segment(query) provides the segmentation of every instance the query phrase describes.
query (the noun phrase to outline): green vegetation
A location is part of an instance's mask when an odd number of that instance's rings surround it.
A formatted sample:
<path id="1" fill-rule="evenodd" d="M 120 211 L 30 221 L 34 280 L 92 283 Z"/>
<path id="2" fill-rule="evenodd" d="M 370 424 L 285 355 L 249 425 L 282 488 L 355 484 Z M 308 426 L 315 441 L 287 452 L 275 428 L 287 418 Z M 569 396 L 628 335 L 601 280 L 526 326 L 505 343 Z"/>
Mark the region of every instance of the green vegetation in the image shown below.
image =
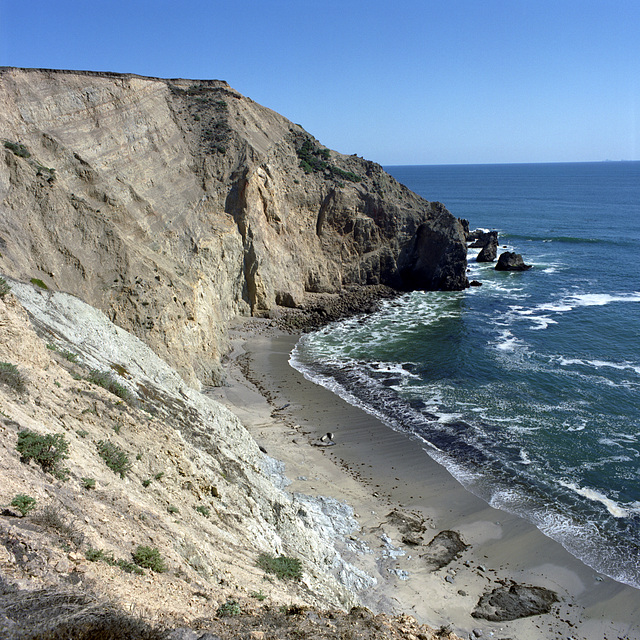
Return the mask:
<path id="1" fill-rule="evenodd" d="M 62 469 L 60 465 L 64 459 L 68 458 L 68 452 L 69 444 L 66 440 L 64 434 L 53 434 L 41 435 L 29 430 L 24 430 L 18 433 L 18 441 L 15 449 L 21 454 L 21 458 L 23 462 L 28 462 L 33 459 L 45 472 L 49 472 L 58 478 L 63 480 L 67 478 L 69 473 L 67 469 Z"/>
<path id="2" fill-rule="evenodd" d="M 307 139 L 297 151 L 300 162 L 299 166 L 308 174 L 318 172 L 329 173 L 332 177 L 336 177 L 353 182 L 359 182 L 363 179 L 353 172 L 345 171 L 334 165 L 328 162 L 331 158 L 330 150 L 324 148 L 316 147 L 310 139 Z"/>
<path id="3" fill-rule="evenodd" d="M 134 397 L 132 393 L 125 387 L 116 381 L 109 372 L 92 369 L 89 374 L 87 380 L 92 383 L 102 387 L 113 394 L 129 403 L 133 401 Z"/>
<path id="4" fill-rule="evenodd" d="M 140 575 L 145 574 L 141 567 L 134 563 L 123 559 L 118 559 L 114 564 L 127 573 L 134 573 Z"/>
<path id="5" fill-rule="evenodd" d="M 5 362 L 0 362 L 0 383 L 4 384 L 21 393 L 25 391 L 26 388 L 24 376 L 19 371 L 16 365 Z"/>
<path id="6" fill-rule="evenodd" d="M 151 479 L 146 479 L 142 481 L 142 484 L 144 488 L 148 488 L 150 485 L 152 481 Z"/>
<path id="7" fill-rule="evenodd" d="M 140 575 L 144 575 L 144 570 L 135 563 L 121 559 L 115 559 L 111 552 L 106 552 L 101 549 L 96 549 L 89 547 L 85 553 L 86 559 L 92 562 L 96 562 L 100 561 L 104 562 L 110 566 L 116 566 L 128 573 L 134 573 Z"/>
<path id="8" fill-rule="evenodd" d="M 0 299 L 4 299 L 5 296 L 10 292 L 11 288 L 4 278 L 0 277 Z"/>
<path id="9" fill-rule="evenodd" d="M 85 553 L 85 557 L 88 561 L 93 562 L 104 560 L 106 554 L 105 554 L 104 550 L 99 549 L 95 549 L 90 546 Z"/>
<path id="10" fill-rule="evenodd" d="M 29 151 L 27 150 L 26 146 L 20 143 L 15 143 L 8 141 L 4 141 L 4 147 L 11 151 L 17 156 L 25 158 L 29 158 L 31 155 Z"/>
<path id="11" fill-rule="evenodd" d="M 88 435 L 88 431 L 84 430 L 77 430 L 76 432 L 79 437 L 84 438 Z"/>
<path id="12" fill-rule="evenodd" d="M 21 513 L 22 517 L 26 516 L 28 513 L 34 509 L 36 505 L 36 501 L 33 497 L 23 494 L 17 494 L 13 499 L 10 504 L 10 506 L 14 507 Z"/>
<path id="13" fill-rule="evenodd" d="M 265 571 L 265 572 L 275 574 L 279 579 L 284 580 L 288 579 L 295 580 L 299 580 L 302 575 L 302 564 L 300 560 L 296 558 L 284 556 L 279 556 L 275 557 L 269 554 L 263 553 L 258 557 L 257 565 Z"/>
<path id="14" fill-rule="evenodd" d="M 203 505 L 195 506 L 195 510 L 201 514 L 206 517 L 210 517 L 210 509 Z"/>
<path id="15" fill-rule="evenodd" d="M 179 508 L 173 505 L 170 505 L 167 510 L 169 514 L 175 514 L 179 513 Z"/>
<path id="16" fill-rule="evenodd" d="M 94 489 L 96 485 L 96 483 L 95 479 L 87 477 L 83 477 L 81 480 L 85 489 Z"/>
<path id="17" fill-rule="evenodd" d="M 164 472 L 159 472 L 155 474 L 154 479 L 157 481 L 161 480 L 163 478 L 164 474 Z"/>
<path id="18" fill-rule="evenodd" d="M 263 601 L 268 597 L 263 593 L 261 589 L 260 591 L 250 593 L 250 597 L 257 599 L 259 601 Z"/>
<path id="19" fill-rule="evenodd" d="M 121 478 L 125 477 L 127 473 L 131 468 L 131 464 L 127 455 L 119 446 L 109 441 L 100 440 L 96 445 L 98 450 L 98 453 L 105 463 L 114 473 L 119 474 Z"/>
<path id="20" fill-rule="evenodd" d="M 136 551 L 133 554 L 133 560 L 138 566 L 151 569 L 153 571 L 159 573 L 166 571 L 167 569 L 166 565 L 157 548 L 141 545 L 137 547 Z"/>
<path id="21" fill-rule="evenodd" d="M 36 278 L 31 278 L 30 282 L 34 285 L 44 290 L 48 290 L 48 286 L 40 279 Z"/>
<path id="22" fill-rule="evenodd" d="M 223 604 L 218 607 L 216 614 L 219 617 L 230 617 L 240 615 L 243 613 L 237 601 L 230 599 Z"/>
<path id="23" fill-rule="evenodd" d="M 330 166 L 327 161 L 330 159 L 330 153 L 328 149 L 323 149 L 316 147 L 311 140 L 307 139 L 297 151 L 297 154 L 300 160 L 300 166 L 306 173 L 310 173 L 324 171 Z"/>
<path id="24" fill-rule="evenodd" d="M 54 168 L 49 168 L 39 164 L 39 163 L 35 162 L 36 174 L 37 176 L 41 176 L 45 177 L 50 184 L 54 183 L 56 179 L 56 172 Z"/>
<path id="25" fill-rule="evenodd" d="M 354 182 L 359 182 L 363 179 L 353 172 L 345 171 L 333 165 L 330 169 L 334 175 L 349 181 Z"/>
<path id="26" fill-rule="evenodd" d="M 78 355 L 68 350 L 65 350 L 60 352 L 63 358 L 64 358 L 68 361 L 73 363 L 77 363 L 78 361 Z"/>

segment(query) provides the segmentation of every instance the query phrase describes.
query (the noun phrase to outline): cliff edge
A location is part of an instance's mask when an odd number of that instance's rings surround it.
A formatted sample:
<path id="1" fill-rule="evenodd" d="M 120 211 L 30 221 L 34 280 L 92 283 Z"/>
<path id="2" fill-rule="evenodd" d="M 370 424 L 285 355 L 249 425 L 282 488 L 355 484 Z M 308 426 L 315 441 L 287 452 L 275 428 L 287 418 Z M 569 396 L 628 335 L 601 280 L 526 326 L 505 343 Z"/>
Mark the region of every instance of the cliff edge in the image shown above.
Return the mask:
<path id="1" fill-rule="evenodd" d="M 227 348 L 225 326 L 235 315 L 267 315 L 279 307 L 304 307 L 310 294 L 337 294 L 352 286 L 386 285 L 398 290 L 429 289 L 459 290 L 467 286 L 465 237 L 461 223 L 439 203 L 425 201 L 397 182 L 377 164 L 326 149 L 303 128 L 238 93 L 223 81 L 168 80 L 123 74 L 1 68 L 0 83 L 0 272 L 22 281 L 35 279 L 51 289 L 69 292 L 104 312 L 113 322 L 144 341 L 193 385 L 221 382 L 220 358 Z"/>

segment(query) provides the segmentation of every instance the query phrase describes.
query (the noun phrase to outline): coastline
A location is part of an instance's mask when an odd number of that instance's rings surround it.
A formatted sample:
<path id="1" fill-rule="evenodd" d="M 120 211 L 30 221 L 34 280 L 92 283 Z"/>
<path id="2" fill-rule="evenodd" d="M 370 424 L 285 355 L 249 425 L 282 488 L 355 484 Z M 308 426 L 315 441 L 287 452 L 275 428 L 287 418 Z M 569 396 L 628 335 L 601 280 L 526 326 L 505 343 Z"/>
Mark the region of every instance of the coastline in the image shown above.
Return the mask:
<path id="1" fill-rule="evenodd" d="M 640 592 L 596 573 L 524 520 L 492 508 L 462 487 L 445 469 L 429 458 L 413 436 L 393 431 L 377 419 L 308 380 L 289 365 L 289 355 L 298 338 L 276 329 L 271 321 L 251 319 L 238 323 L 231 333 L 233 349 L 226 364 L 227 385 L 207 392 L 237 414 L 256 440 L 273 457 L 284 462 L 290 492 L 316 496 L 330 496 L 353 507 L 361 530 L 352 533 L 350 545 L 343 545 L 347 560 L 378 580 L 376 586 L 359 595 L 364 605 L 377 612 L 406 613 L 436 628 L 448 625 L 463 638 L 480 631 L 485 637 L 510 638 L 621 638 L 640 639 Z M 559 600 L 549 613 L 509 621 L 491 622 L 470 616 L 481 595 L 509 582 L 544 587 L 557 593 Z M 468 547 L 446 566 L 433 572 L 425 560 L 425 545 L 440 531 L 457 531 Z M 402 533 L 392 516 L 394 511 L 425 523 L 424 543 L 416 546 L 402 542 Z M 336 446 L 318 446 L 320 435 L 334 431 Z"/>

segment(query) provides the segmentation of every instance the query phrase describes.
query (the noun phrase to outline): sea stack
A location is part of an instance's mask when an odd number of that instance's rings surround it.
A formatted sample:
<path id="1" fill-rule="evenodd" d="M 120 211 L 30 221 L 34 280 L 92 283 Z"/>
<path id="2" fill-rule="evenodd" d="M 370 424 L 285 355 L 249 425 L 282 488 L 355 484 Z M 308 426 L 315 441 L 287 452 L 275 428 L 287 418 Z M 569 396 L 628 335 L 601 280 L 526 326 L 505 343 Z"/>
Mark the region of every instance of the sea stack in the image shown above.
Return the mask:
<path id="1" fill-rule="evenodd" d="M 500 256 L 496 265 L 495 270 L 502 271 L 524 271 L 532 268 L 532 265 L 525 264 L 521 255 L 514 252 L 503 252 Z"/>

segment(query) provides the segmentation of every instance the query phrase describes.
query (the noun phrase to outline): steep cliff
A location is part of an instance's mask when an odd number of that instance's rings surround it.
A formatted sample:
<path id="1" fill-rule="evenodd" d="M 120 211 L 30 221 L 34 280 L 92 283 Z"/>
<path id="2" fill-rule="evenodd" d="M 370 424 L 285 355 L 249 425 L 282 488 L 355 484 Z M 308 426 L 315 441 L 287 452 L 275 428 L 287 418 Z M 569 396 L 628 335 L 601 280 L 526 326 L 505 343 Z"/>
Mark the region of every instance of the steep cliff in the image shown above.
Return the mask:
<path id="1" fill-rule="evenodd" d="M 307 293 L 338 293 L 347 285 L 385 284 L 398 289 L 461 289 L 467 285 L 463 226 L 441 204 L 426 202 L 398 183 L 373 162 L 327 150 L 299 126 L 248 99 L 220 81 L 167 80 L 117 74 L 0 68 L 0 227 L 0 272 L 24 281 L 36 278 L 51 288 L 71 293 L 105 312 L 112 321 L 146 342 L 190 382 L 216 383 L 220 377 L 219 361 L 226 348 L 224 325 L 237 314 L 264 314 L 278 306 L 302 306 Z"/>

